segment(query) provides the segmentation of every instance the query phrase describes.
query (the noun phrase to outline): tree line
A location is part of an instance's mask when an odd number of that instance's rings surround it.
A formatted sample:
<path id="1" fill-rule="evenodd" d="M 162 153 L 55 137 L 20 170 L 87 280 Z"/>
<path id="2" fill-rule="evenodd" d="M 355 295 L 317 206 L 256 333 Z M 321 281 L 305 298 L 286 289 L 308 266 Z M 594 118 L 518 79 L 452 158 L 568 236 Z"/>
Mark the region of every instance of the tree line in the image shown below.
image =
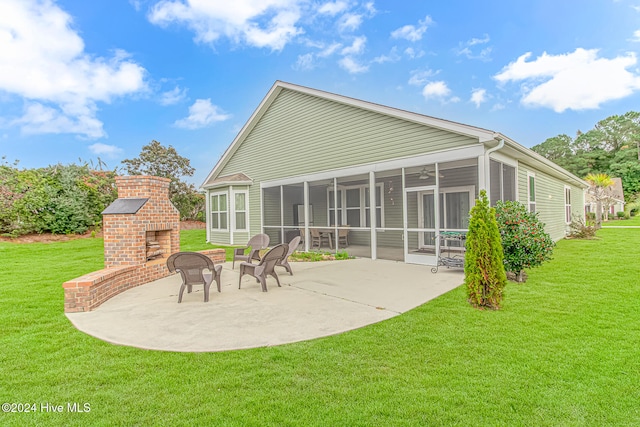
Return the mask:
<path id="1" fill-rule="evenodd" d="M 611 177 L 617 177 L 622 179 L 624 193 L 626 202 L 636 201 L 640 194 L 640 112 L 631 111 L 621 115 L 614 115 L 600 121 L 591 130 L 584 132 L 578 130 L 575 137 L 564 134 L 551 137 L 531 149 L 581 178 L 591 175 L 605 174 Z"/>
<path id="2" fill-rule="evenodd" d="M 194 185 L 184 182 L 183 177 L 193 175 L 194 171 L 189 160 L 179 155 L 173 147 L 165 147 L 156 140 L 143 147 L 139 157 L 124 160 L 121 167 L 106 171 L 106 164 L 98 158 L 97 164 L 80 160 L 78 164 L 63 165 L 59 164 L 42 168 L 30 169 L 18 168 L 19 161 L 9 164 L 4 156 L 0 164 L 0 234 L 14 236 L 36 233 L 72 234 L 86 232 L 91 229 L 100 229 L 102 222 L 101 212 L 118 197 L 114 178 L 119 174 L 140 175 L 154 175 L 170 179 L 170 200 L 180 212 L 181 219 L 204 220 L 204 196 L 197 191 Z"/>

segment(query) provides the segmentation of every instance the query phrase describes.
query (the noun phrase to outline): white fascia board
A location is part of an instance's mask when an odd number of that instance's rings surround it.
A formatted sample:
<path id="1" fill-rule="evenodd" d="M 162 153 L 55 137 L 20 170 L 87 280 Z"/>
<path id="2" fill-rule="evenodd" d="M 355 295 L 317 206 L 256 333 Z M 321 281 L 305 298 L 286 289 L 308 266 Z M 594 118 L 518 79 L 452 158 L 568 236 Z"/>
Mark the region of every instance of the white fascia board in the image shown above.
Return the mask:
<path id="1" fill-rule="evenodd" d="M 440 163 L 471 158 L 476 158 L 484 154 L 484 145 L 476 145 L 469 147 L 446 150 L 432 153 L 361 165 L 357 165 L 344 168 L 328 170 L 320 172 L 260 182 L 261 188 L 277 187 L 283 185 L 292 185 L 304 182 L 309 182 L 346 177 L 363 174 L 369 174 L 369 172 L 379 172 L 417 166 L 421 166 L 433 163 Z"/>

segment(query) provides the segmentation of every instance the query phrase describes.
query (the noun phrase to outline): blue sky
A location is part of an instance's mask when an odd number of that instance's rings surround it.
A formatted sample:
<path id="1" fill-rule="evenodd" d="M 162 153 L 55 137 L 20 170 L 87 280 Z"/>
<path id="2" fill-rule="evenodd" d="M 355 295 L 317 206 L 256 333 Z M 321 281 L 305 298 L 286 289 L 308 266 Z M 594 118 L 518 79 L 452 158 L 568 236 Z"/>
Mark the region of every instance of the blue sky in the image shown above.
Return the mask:
<path id="1" fill-rule="evenodd" d="M 439 1 L 211 0 L 0 0 L 0 155 L 27 168 L 101 158 L 112 169 L 123 159 L 138 156 L 142 146 L 154 139 L 173 146 L 197 168 L 191 181 L 199 185 L 277 79 L 498 131 L 529 147 L 557 134 L 588 130 L 600 119 L 640 108 L 640 0 Z"/>

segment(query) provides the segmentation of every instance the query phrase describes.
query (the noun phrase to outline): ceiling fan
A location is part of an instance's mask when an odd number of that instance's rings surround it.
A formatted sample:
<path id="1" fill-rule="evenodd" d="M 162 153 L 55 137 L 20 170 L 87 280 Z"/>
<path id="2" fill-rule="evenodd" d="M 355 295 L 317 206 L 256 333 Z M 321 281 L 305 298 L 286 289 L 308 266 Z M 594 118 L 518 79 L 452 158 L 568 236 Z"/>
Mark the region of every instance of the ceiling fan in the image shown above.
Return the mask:
<path id="1" fill-rule="evenodd" d="M 420 173 L 419 178 L 419 179 L 424 180 L 434 177 L 435 177 L 435 170 L 430 170 L 425 166 Z M 444 175 L 441 173 L 439 173 L 438 177 L 443 179 Z"/>

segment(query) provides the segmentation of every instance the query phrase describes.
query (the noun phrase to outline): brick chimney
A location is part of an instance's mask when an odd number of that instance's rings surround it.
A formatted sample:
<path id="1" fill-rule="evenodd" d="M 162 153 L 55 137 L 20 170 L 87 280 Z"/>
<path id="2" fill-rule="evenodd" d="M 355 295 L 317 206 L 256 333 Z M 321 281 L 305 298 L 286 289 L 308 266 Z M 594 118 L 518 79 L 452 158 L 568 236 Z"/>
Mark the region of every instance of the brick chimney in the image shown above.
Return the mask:
<path id="1" fill-rule="evenodd" d="M 164 263 L 169 255 L 179 251 L 179 212 L 172 204 L 169 198 L 169 179 L 151 176 L 117 176 L 116 181 L 118 192 L 118 198 L 103 213 L 103 227 L 105 268 L 152 263 Z"/>

